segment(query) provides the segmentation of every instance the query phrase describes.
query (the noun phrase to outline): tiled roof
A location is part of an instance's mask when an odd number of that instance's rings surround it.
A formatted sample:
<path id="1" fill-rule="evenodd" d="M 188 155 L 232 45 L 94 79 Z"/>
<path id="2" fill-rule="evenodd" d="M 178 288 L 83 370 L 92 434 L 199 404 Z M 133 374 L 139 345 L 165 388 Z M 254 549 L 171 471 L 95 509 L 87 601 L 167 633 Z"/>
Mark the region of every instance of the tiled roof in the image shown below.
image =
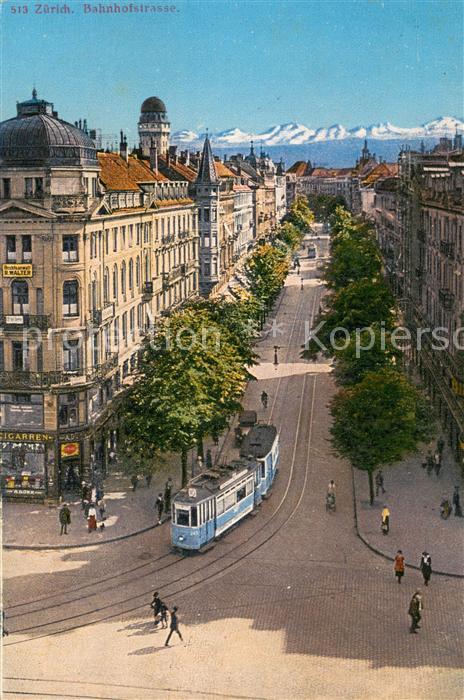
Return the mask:
<path id="1" fill-rule="evenodd" d="M 110 153 L 98 152 L 97 156 L 100 167 L 100 179 L 107 190 L 124 191 L 139 191 L 140 189 L 134 180 L 129 176 L 126 162 L 117 153 Z"/>
<path id="2" fill-rule="evenodd" d="M 166 207 L 182 205 L 190 205 L 194 203 L 193 199 L 187 198 L 181 198 L 177 199 L 157 200 L 156 202 L 156 206 L 161 208 Z"/>
<path id="3" fill-rule="evenodd" d="M 193 182 L 197 179 L 197 174 L 195 170 L 188 166 L 179 162 L 176 163 L 173 159 L 170 160 L 168 166 L 166 158 L 162 157 L 158 157 L 158 161 L 160 169 L 167 173 L 172 172 L 179 176 L 179 179 L 185 180 L 189 182 Z"/>
<path id="4" fill-rule="evenodd" d="M 251 188 L 246 185 L 242 184 L 234 184 L 233 187 L 233 191 L 242 192 L 252 192 Z"/>
<path id="5" fill-rule="evenodd" d="M 149 165 L 149 161 L 136 158 L 132 156 L 129 156 L 128 161 L 128 171 L 130 178 L 136 182 L 165 181 L 168 179 L 163 175 L 152 170 Z"/>
<path id="6" fill-rule="evenodd" d="M 368 186 L 374 184 L 377 180 L 397 175 L 398 171 L 398 167 L 397 164 L 380 163 L 369 172 L 366 177 L 362 179 L 363 185 Z"/>
<path id="7" fill-rule="evenodd" d="M 226 166 L 220 161 L 214 161 L 215 168 L 217 173 L 218 177 L 236 177 L 236 175 Z"/>
<path id="8" fill-rule="evenodd" d="M 286 172 L 290 174 L 295 174 L 298 178 L 303 176 L 311 174 L 310 173 L 307 162 L 303 161 L 296 161 Z"/>

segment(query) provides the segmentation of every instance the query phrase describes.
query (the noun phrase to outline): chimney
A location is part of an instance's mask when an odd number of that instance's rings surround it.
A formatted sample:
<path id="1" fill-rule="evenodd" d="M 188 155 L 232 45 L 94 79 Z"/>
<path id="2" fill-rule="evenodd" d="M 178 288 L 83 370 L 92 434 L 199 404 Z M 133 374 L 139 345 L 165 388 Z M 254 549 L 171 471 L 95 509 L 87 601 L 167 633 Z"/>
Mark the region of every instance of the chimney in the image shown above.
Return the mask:
<path id="1" fill-rule="evenodd" d="M 88 133 L 87 126 L 87 121 L 85 118 L 83 121 L 83 129 L 86 134 Z"/>
<path id="2" fill-rule="evenodd" d="M 152 140 L 150 148 L 149 156 L 150 160 L 150 167 L 154 172 L 158 173 L 158 152 L 156 143 Z"/>
<path id="3" fill-rule="evenodd" d="M 177 164 L 178 160 L 177 150 L 177 146 L 176 145 L 173 145 L 169 146 L 169 156 L 172 158 L 173 162 Z"/>
<path id="4" fill-rule="evenodd" d="M 124 136 L 122 129 L 120 132 L 120 138 L 119 151 L 121 158 L 123 158 L 127 163 L 128 159 L 128 155 L 127 138 L 128 137 Z"/>
<path id="5" fill-rule="evenodd" d="M 79 129 L 82 129 L 82 121 L 83 120 L 79 119 Z"/>
<path id="6" fill-rule="evenodd" d="M 190 152 L 187 148 L 185 162 L 185 165 L 190 166 Z"/>

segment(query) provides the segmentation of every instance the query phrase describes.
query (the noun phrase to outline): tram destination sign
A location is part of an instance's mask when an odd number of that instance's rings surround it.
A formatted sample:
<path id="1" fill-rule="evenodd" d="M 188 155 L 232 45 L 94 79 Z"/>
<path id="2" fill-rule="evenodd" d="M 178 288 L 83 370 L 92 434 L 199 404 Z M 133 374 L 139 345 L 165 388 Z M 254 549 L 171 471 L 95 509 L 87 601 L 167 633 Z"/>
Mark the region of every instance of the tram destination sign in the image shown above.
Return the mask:
<path id="1" fill-rule="evenodd" d="M 33 276 L 33 271 L 32 264 L 3 264 L 2 269 L 3 277 L 24 277 L 29 278 Z"/>

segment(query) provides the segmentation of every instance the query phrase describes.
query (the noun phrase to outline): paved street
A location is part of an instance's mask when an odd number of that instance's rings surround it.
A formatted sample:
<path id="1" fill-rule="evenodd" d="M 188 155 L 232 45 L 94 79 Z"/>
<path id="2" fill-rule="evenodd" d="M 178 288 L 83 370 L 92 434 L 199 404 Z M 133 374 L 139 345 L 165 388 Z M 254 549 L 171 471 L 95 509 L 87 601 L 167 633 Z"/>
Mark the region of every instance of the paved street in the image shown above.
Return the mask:
<path id="1" fill-rule="evenodd" d="M 204 554 L 181 559 L 170 552 L 167 525 L 112 544 L 64 551 L 6 551 L 4 557 L 4 593 L 10 636 L 4 641 L 4 697 L 77 697 L 109 699 L 189 698 L 460 698 L 463 694 L 463 581 L 457 578 L 435 575 L 424 593 L 423 625 L 418 635 L 408 634 L 408 601 L 421 582 L 420 572 L 408 568 L 401 587 L 395 581 L 392 563 L 369 549 L 356 535 L 352 473 L 348 465 L 334 456 L 328 442 L 328 402 L 335 389 L 327 364 L 306 363 L 300 357 L 306 324 L 317 312 L 323 289 L 316 278 L 315 263 L 302 262 L 303 291 L 299 275 L 290 274 L 276 309 L 281 335 L 265 334 L 257 349 L 261 364 L 253 370 L 259 381 L 250 383 L 244 407 L 257 409 L 263 388 L 269 395 L 268 411 L 259 410 L 259 417 L 276 423 L 281 433 L 281 467 L 271 498 L 251 517 Z M 153 630 L 149 605 L 154 589 L 171 605 L 177 604 L 184 644 L 175 638 L 170 649 L 164 648 L 165 632 Z M 337 513 L 325 513 L 326 484 L 332 478 L 337 482 Z M 403 542 L 393 529 L 387 546 L 393 550 Z M 414 531 L 418 523 L 414 516 L 402 525 L 404 531 Z M 273 365 L 275 344 L 279 345 L 279 367 Z M 223 453 L 233 455 L 230 434 Z M 387 490 L 394 484 L 386 479 Z"/>

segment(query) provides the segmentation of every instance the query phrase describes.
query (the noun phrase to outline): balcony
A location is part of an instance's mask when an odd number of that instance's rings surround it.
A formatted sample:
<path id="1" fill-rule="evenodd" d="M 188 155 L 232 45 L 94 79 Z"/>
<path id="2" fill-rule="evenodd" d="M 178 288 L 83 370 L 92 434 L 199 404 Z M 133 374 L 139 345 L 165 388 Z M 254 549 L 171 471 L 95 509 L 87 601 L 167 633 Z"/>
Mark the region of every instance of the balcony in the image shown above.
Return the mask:
<path id="1" fill-rule="evenodd" d="M 439 300 L 442 305 L 444 309 L 449 310 L 453 309 L 455 298 L 454 294 L 447 289 L 439 289 Z"/>
<path id="2" fill-rule="evenodd" d="M 107 359 L 104 363 L 97 365 L 89 370 L 87 373 L 87 380 L 92 381 L 104 379 L 109 372 L 117 367 L 118 363 L 118 353 L 111 353 Z"/>
<path id="3" fill-rule="evenodd" d="M 9 389 L 18 388 L 24 389 L 35 388 L 46 388 L 52 385 L 65 383 L 70 380 L 66 373 L 60 371 L 38 372 L 34 372 L 26 370 L 16 370 L 12 371 L 0 371 L 0 387 Z"/>
<path id="4" fill-rule="evenodd" d="M 153 282 L 151 281 L 147 281 L 143 283 L 143 288 L 142 292 L 144 296 L 152 296 L 153 294 Z"/>
<path id="5" fill-rule="evenodd" d="M 15 315 L 0 315 L 0 329 L 16 331 L 25 328 L 35 328 L 41 330 L 47 330 L 49 327 L 49 323 L 50 315 L 35 315 L 27 314 L 19 315 L 13 314 Z"/>

